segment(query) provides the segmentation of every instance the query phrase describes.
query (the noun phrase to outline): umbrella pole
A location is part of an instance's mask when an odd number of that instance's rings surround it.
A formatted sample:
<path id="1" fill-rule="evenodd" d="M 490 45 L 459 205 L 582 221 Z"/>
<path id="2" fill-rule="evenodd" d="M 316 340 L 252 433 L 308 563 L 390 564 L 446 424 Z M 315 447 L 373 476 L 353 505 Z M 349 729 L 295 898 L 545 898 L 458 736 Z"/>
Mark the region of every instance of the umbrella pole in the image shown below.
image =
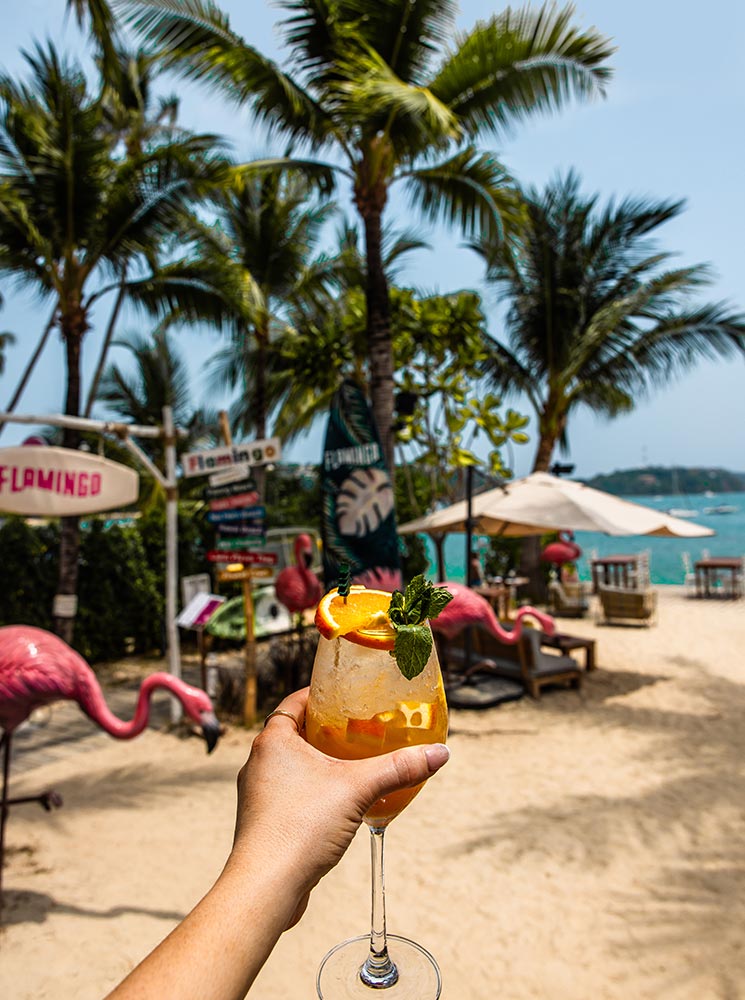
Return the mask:
<path id="1" fill-rule="evenodd" d="M 471 555 L 473 530 L 472 507 L 473 477 L 473 466 L 468 465 L 466 469 L 466 494 L 467 506 L 466 529 L 466 584 L 469 588 L 473 582 L 471 563 Z M 464 636 L 464 650 L 465 670 L 468 671 L 471 665 L 472 641 L 472 630 L 470 626 L 465 629 Z"/>

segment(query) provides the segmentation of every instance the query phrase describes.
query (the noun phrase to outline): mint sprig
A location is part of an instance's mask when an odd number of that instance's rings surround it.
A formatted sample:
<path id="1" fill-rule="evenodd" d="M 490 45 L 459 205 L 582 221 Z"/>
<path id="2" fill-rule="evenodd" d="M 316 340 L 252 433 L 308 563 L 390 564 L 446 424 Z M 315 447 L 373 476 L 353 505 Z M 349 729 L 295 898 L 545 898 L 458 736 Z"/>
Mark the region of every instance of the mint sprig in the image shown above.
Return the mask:
<path id="1" fill-rule="evenodd" d="M 396 634 L 394 648 L 390 653 L 395 659 L 402 674 L 410 680 L 419 675 L 424 669 L 431 653 L 433 641 L 431 631 L 425 622 L 438 616 L 454 596 L 444 587 L 436 587 L 421 574 L 414 577 L 403 592 L 397 590 L 393 592 L 387 615 Z"/>

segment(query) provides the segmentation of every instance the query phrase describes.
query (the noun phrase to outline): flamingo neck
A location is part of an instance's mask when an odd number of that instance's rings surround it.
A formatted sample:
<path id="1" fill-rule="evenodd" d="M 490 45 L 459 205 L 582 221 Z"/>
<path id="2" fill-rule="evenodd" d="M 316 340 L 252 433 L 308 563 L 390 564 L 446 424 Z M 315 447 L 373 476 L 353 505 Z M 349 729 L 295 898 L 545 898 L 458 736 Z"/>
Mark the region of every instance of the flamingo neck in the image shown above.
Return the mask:
<path id="1" fill-rule="evenodd" d="M 129 721 L 120 720 L 107 705 L 100 687 L 97 682 L 87 683 L 80 693 L 79 703 L 81 708 L 92 720 L 113 737 L 119 739 L 130 739 L 140 734 L 146 727 L 149 717 L 149 704 L 152 693 L 156 688 L 163 687 L 176 694 L 175 678 L 166 673 L 155 673 L 145 678 L 141 685 L 133 718 Z"/>
<path id="2" fill-rule="evenodd" d="M 530 606 L 524 606 L 516 611 L 513 629 L 508 631 L 503 628 L 494 614 L 490 615 L 490 629 L 496 638 L 505 644 L 515 644 L 519 641 L 523 628 L 523 619 L 528 617 L 537 621 L 543 631 L 550 635 L 554 632 L 555 626 L 552 618 Z"/>

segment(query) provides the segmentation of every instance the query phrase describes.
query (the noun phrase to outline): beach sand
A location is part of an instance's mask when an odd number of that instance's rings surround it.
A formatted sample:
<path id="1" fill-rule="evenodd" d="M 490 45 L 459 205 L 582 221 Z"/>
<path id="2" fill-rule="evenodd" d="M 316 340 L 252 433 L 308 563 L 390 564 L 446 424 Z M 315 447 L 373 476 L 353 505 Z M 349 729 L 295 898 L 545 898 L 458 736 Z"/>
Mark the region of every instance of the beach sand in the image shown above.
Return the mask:
<path id="1" fill-rule="evenodd" d="M 594 620 L 560 622 L 561 630 L 597 638 L 599 669 L 585 678 L 581 692 L 557 689 L 485 712 L 453 711 L 451 718 L 451 761 L 391 827 L 386 841 L 388 930 L 415 938 L 436 956 L 443 972 L 443 1000 L 734 1000 L 745 995 L 745 722 L 745 602 L 688 601 L 677 588 L 660 588 L 659 624 L 651 628 L 600 627 Z M 76 741 L 21 754 L 12 775 L 14 795 L 53 786 L 65 796 L 64 808 L 50 815 L 31 805 L 13 810 L 8 825 L 5 924 L 0 933 L 0 997 L 9 1000 L 94 1000 L 100 998 L 188 912 L 221 869 L 231 841 L 235 778 L 254 734 L 232 728 L 210 758 L 201 741 L 151 729 L 131 743 L 117 742 L 92 729 L 73 706 L 56 706 L 54 717 L 76 725 Z M 316 968 L 325 951 L 345 937 L 366 932 L 369 919 L 369 838 L 363 827 L 343 861 L 314 892 L 303 922 L 284 936 L 249 994 L 257 1000 L 313 1000 Z"/>

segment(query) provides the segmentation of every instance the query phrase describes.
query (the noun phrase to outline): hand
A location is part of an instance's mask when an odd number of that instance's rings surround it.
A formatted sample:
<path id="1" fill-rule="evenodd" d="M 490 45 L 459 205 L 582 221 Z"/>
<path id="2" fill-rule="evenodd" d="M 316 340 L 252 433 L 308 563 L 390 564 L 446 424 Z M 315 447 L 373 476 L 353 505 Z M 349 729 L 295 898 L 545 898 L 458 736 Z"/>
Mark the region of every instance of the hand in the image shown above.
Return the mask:
<path id="1" fill-rule="evenodd" d="M 449 750 L 441 744 L 413 746 L 364 760 L 344 761 L 325 755 L 306 742 L 290 718 L 274 716 L 254 741 L 248 760 L 239 773 L 237 817 L 234 844 L 227 867 L 239 867 L 261 855 L 266 866 L 282 867 L 283 892 L 295 890 L 296 907 L 288 926 L 292 926 L 303 914 L 311 888 L 343 857 L 366 812 L 381 795 L 420 783 L 439 770 L 449 757 Z M 278 707 L 296 717 L 302 732 L 308 695 L 307 687 L 286 697 Z"/>

